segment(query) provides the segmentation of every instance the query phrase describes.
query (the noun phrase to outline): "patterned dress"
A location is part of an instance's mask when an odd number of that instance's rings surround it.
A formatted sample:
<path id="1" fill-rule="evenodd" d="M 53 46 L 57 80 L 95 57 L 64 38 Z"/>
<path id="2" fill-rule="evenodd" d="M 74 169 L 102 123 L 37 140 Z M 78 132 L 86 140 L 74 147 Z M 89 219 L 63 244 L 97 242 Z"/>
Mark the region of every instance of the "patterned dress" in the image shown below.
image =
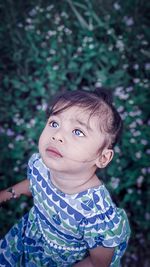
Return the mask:
<path id="1" fill-rule="evenodd" d="M 34 204 L 30 211 L 12 228 L 0 242 L 0 266 L 11 267 L 69 267 L 88 256 L 88 250 L 99 246 L 116 248 L 110 267 L 116 267 L 120 266 L 120 259 L 125 251 L 130 234 L 130 230 L 128 220 L 125 211 L 116 207 L 111 198 L 108 191 L 104 185 L 89 189 L 83 192 L 70 195 L 64 193 L 59 190 L 52 184 L 49 170 L 42 161 L 39 154 L 35 154 L 29 159 L 28 170 L 28 179 L 30 179 L 30 188 L 33 196 Z"/>

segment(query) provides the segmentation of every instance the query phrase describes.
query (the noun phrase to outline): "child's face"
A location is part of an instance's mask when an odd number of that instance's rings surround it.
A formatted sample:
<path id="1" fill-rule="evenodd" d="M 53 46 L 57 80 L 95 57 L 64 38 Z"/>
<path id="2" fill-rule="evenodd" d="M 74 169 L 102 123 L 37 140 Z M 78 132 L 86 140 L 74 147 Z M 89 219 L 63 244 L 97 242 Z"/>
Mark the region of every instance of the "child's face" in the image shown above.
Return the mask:
<path id="1" fill-rule="evenodd" d="M 55 171 L 73 174 L 83 172 L 91 169 L 92 168 L 95 170 L 97 168 L 96 163 L 97 158 L 99 157 L 100 149 L 104 143 L 105 137 L 100 131 L 99 122 L 98 116 L 92 116 L 89 120 L 90 112 L 78 106 L 74 106 L 67 109 L 56 115 L 51 115 L 40 137 L 39 142 L 39 150 L 42 158 L 47 167 Z"/>

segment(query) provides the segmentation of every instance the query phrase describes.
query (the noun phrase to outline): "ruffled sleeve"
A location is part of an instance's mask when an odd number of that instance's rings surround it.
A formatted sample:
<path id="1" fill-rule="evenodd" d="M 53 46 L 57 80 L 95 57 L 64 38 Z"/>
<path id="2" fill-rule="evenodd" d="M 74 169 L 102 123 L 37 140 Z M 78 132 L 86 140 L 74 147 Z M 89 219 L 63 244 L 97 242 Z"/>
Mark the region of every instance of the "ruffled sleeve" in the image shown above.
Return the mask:
<path id="1" fill-rule="evenodd" d="M 87 247 L 90 249 L 100 246 L 107 247 L 114 247 L 118 250 L 117 254 L 120 254 L 120 256 L 124 253 L 125 249 L 126 249 L 130 234 L 130 228 L 128 220 L 126 213 L 123 209 L 117 208 L 115 204 L 113 203 L 109 194 L 107 190 L 103 190 L 103 194 L 103 198 L 101 198 L 102 195 L 100 195 L 96 194 L 95 199 L 96 199 L 95 204 L 97 211 L 93 213 L 91 217 L 89 218 L 85 218 L 83 223 L 84 225 L 84 239 Z"/>
<path id="2" fill-rule="evenodd" d="M 33 167 L 36 161 L 39 160 L 40 156 L 39 153 L 34 153 L 30 158 L 28 162 L 27 175 L 27 179 L 30 180 L 30 185 L 29 190 L 30 188 L 31 193 L 33 193 L 32 190 L 32 186 L 33 180 L 32 182 L 33 174 L 32 176 L 33 171 Z"/>

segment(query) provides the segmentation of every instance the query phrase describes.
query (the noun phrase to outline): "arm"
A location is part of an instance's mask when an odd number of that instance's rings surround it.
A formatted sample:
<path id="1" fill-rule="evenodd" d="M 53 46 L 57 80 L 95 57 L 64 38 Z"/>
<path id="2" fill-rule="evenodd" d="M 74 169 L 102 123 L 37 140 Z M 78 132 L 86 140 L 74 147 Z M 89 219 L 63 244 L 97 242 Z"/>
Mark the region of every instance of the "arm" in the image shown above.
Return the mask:
<path id="1" fill-rule="evenodd" d="M 80 262 L 72 266 L 75 267 L 109 267 L 111 263 L 112 258 L 114 253 L 114 248 L 96 247 L 98 248 L 93 249 L 89 251 L 90 253 L 89 257 L 86 258 Z"/>
<path id="2" fill-rule="evenodd" d="M 24 180 L 7 189 L 0 191 L 0 203 L 4 202 L 13 198 L 17 198 L 21 196 L 22 195 L 31 196 L 31 193 L 29 189 L 29 180 L 25 179 L 27 180 Z"/>

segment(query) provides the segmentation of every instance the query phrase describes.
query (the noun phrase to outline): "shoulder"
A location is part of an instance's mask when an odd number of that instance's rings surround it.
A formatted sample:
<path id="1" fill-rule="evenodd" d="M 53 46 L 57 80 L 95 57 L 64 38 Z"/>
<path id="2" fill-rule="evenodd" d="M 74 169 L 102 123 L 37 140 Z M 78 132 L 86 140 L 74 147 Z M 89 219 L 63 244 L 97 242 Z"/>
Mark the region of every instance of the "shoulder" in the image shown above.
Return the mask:
<path id="1" fill-rule="evenodd" d="M 47 178 L 49 170 L 48 169 L 44 163 L 39 153 L 34 153 L 36 154 L 33 154 L 30 158 L 28 162 L 28 169 L 27 174 L 29 178 L 29 179 L 34 176 L 37 177 L 38 175 L 39 179 L 42 179 L 43 178 L 47 180 L 48 176 Z"/>
<path id="2" fill-rule="evenodd" d="M 35 162 L 38 161 L 39 161 L 40 158 L 40 154 L 39 153 L 36 153 L 32 154 L 33 155 L 29 158 L 28 165 L 30 167 L 32 167 Z"/>
<path id="3" fill-rule="evenodd" d="M 105 186 L 101 186 L 98 190 L 94 190 L 93 195 L 93 200 L 94 204 L 93 206 L 92 213 L 90 216 L 86 216 L 84 223 L 85 237 L 91 249 L 94 246 L 100 245 L 107 247 L 115 247 L 117 246 L 125 240 L 129 240 L 128 239 L 130 235 L 130 229 L 127 216 L 125 211 L 122 209 L 117 207 L 113 201 L 108 191 Z M 93 245 L 89 243 L 92 241 L 91 237 L 92 236 L 94 241 Z"/>
<path id="4" fill-rule="evenodd" d="M 94 213 L 99 214 L 104 214 L 109 215 L 114 211 L 115 211 L 116 206 L 111 197 L 109 192 L 106 188 L 105 185 L 102 185 L 97 188 L 94 189 L 91 193 L 91 197 L 93 201 L 93 209 Z"/>

